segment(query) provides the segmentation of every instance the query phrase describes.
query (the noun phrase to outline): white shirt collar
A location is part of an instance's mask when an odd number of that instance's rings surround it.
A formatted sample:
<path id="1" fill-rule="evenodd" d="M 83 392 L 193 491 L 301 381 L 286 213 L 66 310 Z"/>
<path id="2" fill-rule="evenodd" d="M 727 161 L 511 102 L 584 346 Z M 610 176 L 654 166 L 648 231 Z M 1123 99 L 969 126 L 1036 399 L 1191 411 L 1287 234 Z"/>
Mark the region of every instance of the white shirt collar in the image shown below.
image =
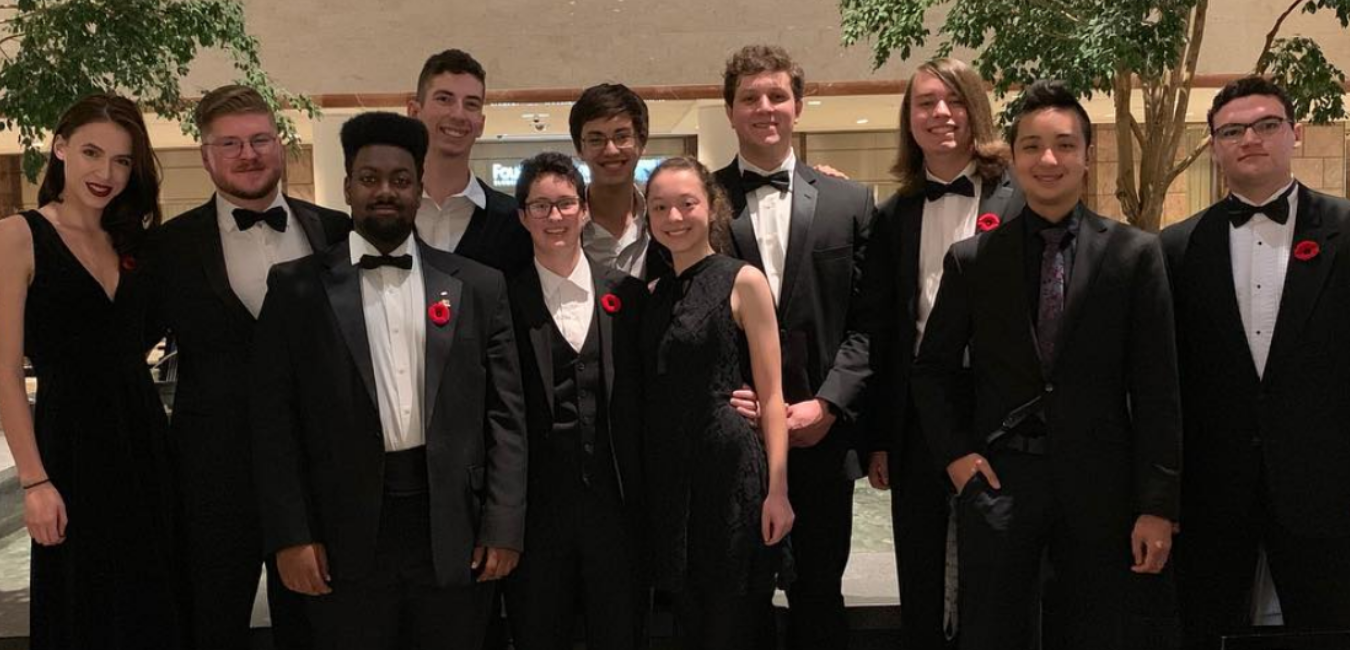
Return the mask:
<path id="1" fill-rule="evenodd" d="M 925 166 L 926 179 L 942 183 L 949 183 L 954 181 L 963 176 L 969 177 L 973 181 L 977 180 L 974 174 L 977 165 L 973 159 L 966 167 L 953 178 L 949 180 L 942 179 L 936 176 Z"/>
<path id="2" fill-rule="evenodd" d="M 787 156 L 781 164 L 776 168 L 772 170 L 765 170 L 758 167 L 748 161 L 738 152 L 737 159 L 739 166 L 742 171 L 751 171 L 766 176 L 781 171 L 788 171 L 790 180 L 794 175 L 796 160 L 794 150 L 790 149 Z"/>
<path id="3" fill-rule="evenodd" d="M 1281 196 L 1293 185 L 1297 182 L 1294 178 L 1289 183 L 1282 187 L 1271 195 L 1271 199 Z M 1255 202 L 1240 194 L 1235 191 L 1232 191 L 1233 196 L 1248 205 L 1257 206 L 1263 205 Z M 1290 192 L 1288 199 L 1291 200 L 1296 196 L 1297 192 Z"/>
<path id="4" fill-rule="evenodd" d="M 487 197 L 482 185 L 472 171 L 470 171 L 467 186 L 460 192 L 447 197 L 447 202 L 451 199 L 462 197 L 468 199 L 477 209 L 485 209 L 487 204 Z M 423 201 L 434 201 L 424 189 L 423 196 Z"/>
<path id="5" fill-rule="evenodd" d="M 573 286 L 589 295 L 592 288 L 592 277 L 587 258 L 584 254 L 579 254 L 578 259 L 571 273 L 566 277 L 556 274 L 543 266 L 538 259 L 534 259 L 534 264 L 540 278 L 543 295 L 547 298 L 556 294 L 561 290 L 565 283 Z"/>
<path id="6" fill-rule="evenodd" d="M 626 230 L 617 237 L 604 228 L 596 224 L 593 218 L 587 220 L 583 227 L 583 244 L 588 240 L 609 240 L 620 241 L 625 244 L 636 240 L 645 232 L 647 216 L 645 196 L 640 187 L 634 184 L 634 195 L 633 218 L 629 223 Z M 589 202 L 590 187 L 587 192 Z"/>
<path id="7" fill-rule="evenodd" d="M 220 193 L 216 192 L 214 196 L 219 223 L 226 232 L 239 232 L 237 223 L 233 216 L 233 210 L 241 208 L 228 200 Z M 287 212 L 288 225 L 293 216 L 283 193 L 279 189 L 273 201 L 263 212 L 271 208 L 280 207 Z"/>
<path id="8" fill-rule="evenodd" d="M 385 255 L 356 231 L 352 230 L 349 234 L 350 260 L 354 266 L 358 264 L 363 255 L 380 256 Z M 415 238 L 411 233 L 400 245 L 388 253 L 389 256 L 397 256 L 408 254 L 412 255 L 415 261 L 417 257 L 417 248 L 414 244 Z"/>

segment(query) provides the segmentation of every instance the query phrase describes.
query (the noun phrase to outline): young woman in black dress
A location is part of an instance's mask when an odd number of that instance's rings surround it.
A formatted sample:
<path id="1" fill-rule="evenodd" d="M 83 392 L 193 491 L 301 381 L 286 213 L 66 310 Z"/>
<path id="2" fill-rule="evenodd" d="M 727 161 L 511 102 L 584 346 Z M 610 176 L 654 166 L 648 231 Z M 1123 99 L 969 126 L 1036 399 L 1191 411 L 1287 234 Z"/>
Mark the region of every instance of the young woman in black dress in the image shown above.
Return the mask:
<path id="1" fill-rule="evenodd" d="M 703 165 L 689 157 L 664 160 L 651 174 L 646 195 L 652 235 L 671 252 L 675 274 L 658 280 L 643 318 L 647 474 L 654 585 L 673 594 L 686 649 L 752 649 L 765 626 L 758 622 L 772 597 L 778 544 L 792 527 L 794 516 L 787 496 L 787 450 L 786 410 L 782 393 L 778 331 L 772 295 L 765 275 L 741 261 L 714 253 L 715 242 L 728 240 L 730 213 L 725 195 Z M 761 399 L 759 431 L 730 404 L 731 392 L 750 382 Z"/>
<path id="2" fill-rule="evenodd" d="M 146 366 L 137 256 L 147 230 L 160 222 L 158 168 L 139 109 L 126 98 L 99 94 L 84 98 L 67 110 L 57 126 L 37 209 L 0 220 L 0 417 L 23 490 L 25 522 L 32 540 L 30 635 L 34 650 L 180 648 L 173 571 L 173 537 L 165 471 L 165 416 Z M 24 355 L 32 361 L 38 380 L 37 408 L 30 414 L 22 367 Z"/>

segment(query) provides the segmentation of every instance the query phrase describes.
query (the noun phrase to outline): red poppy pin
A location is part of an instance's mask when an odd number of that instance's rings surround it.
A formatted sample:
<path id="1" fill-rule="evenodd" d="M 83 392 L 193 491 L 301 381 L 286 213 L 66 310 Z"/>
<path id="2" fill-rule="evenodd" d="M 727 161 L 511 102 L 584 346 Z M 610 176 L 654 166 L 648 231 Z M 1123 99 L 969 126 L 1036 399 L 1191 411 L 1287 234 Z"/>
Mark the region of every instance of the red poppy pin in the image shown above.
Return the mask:
<path id="1" fill-rule="evenodd" d="M 616 314 L 622 309 L 622 301 L 618 296 L 612 293 L 607 293 L 601 297 L 601 306 L 608 314 Z"/>
<path id="2" fill-rule="evenodd" d="M 1309 261 L 1316 257 L 1320 254 L 1320 246 L 1317 242 L 1310 240 L 1305 240 L 1297 243 L 1293 250 L 1293 255 L 1295 259 L 1305 262 Z"/>
<path id="3" fill-rule="evenodd" d="M 442 327 L 449 323 L 451 319 L 451 314 L 450 303 L 448 299 L 441 299 L 429 305 L 428 310 L 428 316 L 431 322 L 438 327 Z"/>
<path id="4" fill-rule="evenodd" d="M 120 267 L 123 271 L 132 272 L 136 270 L 137 266 L 137 261 L 132 255 L 123 255 L 120 259 Z"/>
<path id="5" fill-rule="evenodd" d="M 1001 220 L 997 214 L 991 212 L 980 215 L 977 219 L 976 226 L 978 232 L 988 232 L 995 229 L 1001 224 Z"/>

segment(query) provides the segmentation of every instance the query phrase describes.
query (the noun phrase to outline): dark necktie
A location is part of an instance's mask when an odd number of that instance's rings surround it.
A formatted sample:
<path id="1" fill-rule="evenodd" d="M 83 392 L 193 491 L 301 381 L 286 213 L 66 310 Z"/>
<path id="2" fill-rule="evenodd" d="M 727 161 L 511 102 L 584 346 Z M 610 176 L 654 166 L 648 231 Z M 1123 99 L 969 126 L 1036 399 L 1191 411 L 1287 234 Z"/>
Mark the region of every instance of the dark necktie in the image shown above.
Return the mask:
<path id="1" fill-rule="evenodd" d="M 386 266 L 394 267 L 404 270 L 410 270 L 412 267 L 412 256 L 408 254 L 398 256 L 382 255 L 363 255 L 360 259 L 358 265 L 361 269 L 370 270 Z"/>
<path id="2" fill-rule="evenodd" d="M 779 171 L 766 176 L 744 169 L 741 176 L 742 185 L 747 195 L 768 184 L 780 192 L 787 192 L 790 188 L 790 179 L 788 170 Z"/>
<path id="3" fill-rule="evenodd" d="M 949 183 L 945 183 L 927 179 L 925 187 L 925 197 L 927 201 L 935 201 L 950 193 L 970 197 L 974 197 L 974 186 L 969 177 L 964 175 Z"/>
<path id="4" fill-rule="evenodd" d="M 1069 233 L 1067 227 L 1054 227 L 1041 230 L 1039 234 L 1044 240 L 1043 256 L 1040 274 L 1040 288 L 1037 327 L 1037 342 L 1043 369 L 1048 373 L 1053 367 L 1056 353 L 1055 346 L 1065 306 L 1065 257 L 1062 244 Z"/>
<path id="5" fill-rule="evenodd" d="M 246 231 L 261 221 L 278 233 L 285 232 L 287 224 L 287 214 L 285 209 L 279 205 L 262 212 L 240 208 L 234 209 L 232 214 L 240 231 Z"/>
<path id="6" fill-rule="evenodd" d="M 1251 205 L 1230 194 L 1226 201 L 1226 208 L 1234 228 L 1244 226 L 1256 213 L 1264 214 L 1270 220 L 1282 225 L 1287 223 L 1289 215 L 1289 205 L 1288 198 L 1297 185 L 1291 185 L 1291 187 L 1274 199 L 1264 205 L 1258 206 Z"/>

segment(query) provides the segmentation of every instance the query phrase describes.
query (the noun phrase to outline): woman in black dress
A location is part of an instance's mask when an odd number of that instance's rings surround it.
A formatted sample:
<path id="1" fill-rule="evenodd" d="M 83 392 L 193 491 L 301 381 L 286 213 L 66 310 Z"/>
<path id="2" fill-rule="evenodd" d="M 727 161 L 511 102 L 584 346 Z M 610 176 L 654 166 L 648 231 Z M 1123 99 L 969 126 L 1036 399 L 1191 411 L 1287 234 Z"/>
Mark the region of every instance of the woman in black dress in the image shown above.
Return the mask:
<path id="1" fill-rule="evenodd" d="M 646 196 L 652 235 L 672 253 L 675 275 L 658 280 L 644 316 L 647 475 L 651 517 L 652 570 L 656 587 L 673 593 L 686 649 L 753 649 L 764 626 L 758 622 L 773 595 L 777 545 L 791 528 L 794 516 L 787 495 L 787 449 L 786 411 L 782 394 L 778 330 L 772 296 L 764 274 L 744 262 L 714 253 L 714 242 L 727 240 L 730 216 L 727 200 L 707 169 L 693 158 L 679 157 L 666 160 L 651 173 Z M 731 392 L 750 382 L 762 400 L 759 432 L 730 405 Z"/>
<path id="2" fill-rule="evenodd" d="M 142 332 L 143 308 L 135 257 L 148 229 L 159 223 L 157 165 L 139 109 L 129 99 L 95 94 L 74 104 L 58 123 L 37 210 L 0 220 L 0 417 L 23 490 L 25 523 L 32 539 L 30 645 L 34 650 L 179 648 L 169 504 L 164 473 L 165 416 L 146 366 Z M 22 369 L 23 356 L 30 358 L 38 377 L 36 409 L 30 416 Z"/>

